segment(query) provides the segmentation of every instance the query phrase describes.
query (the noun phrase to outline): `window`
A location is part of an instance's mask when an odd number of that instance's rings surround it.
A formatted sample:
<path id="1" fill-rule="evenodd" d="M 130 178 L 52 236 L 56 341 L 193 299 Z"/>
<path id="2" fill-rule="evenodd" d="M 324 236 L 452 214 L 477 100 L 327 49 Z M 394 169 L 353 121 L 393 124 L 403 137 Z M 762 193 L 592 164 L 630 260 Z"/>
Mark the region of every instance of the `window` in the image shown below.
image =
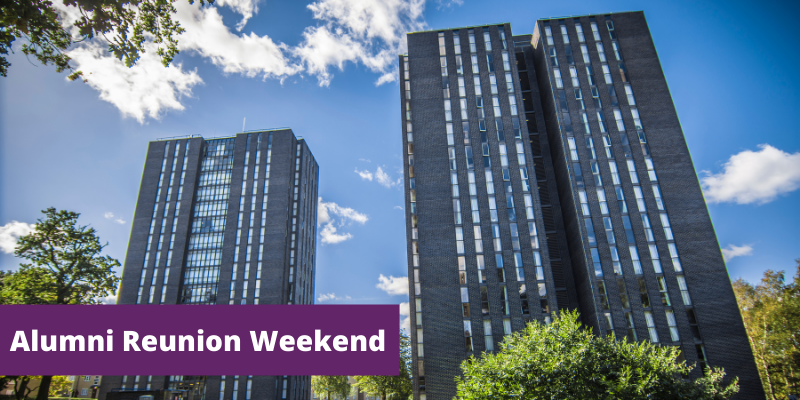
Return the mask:
<path id="1" fill-rule="evenodd" d="M 620 261 L 619 254 L 616 247 L 615 246 L 611 246 L 609 247 L 612 259 L 612 265 L 616 275 L 621 275 L 623 274 Z M 629 307 L 624 307 L 627 308 L 631 308 Z"/>
<path id="2" fill-rule="evenodd" d="M 653 158 L 647 157 L 645 159 L 645 163 L 648 169 L 648 174 L 651 181 L 657 181 L 657 179 L 654 166 L 652 159 Z"/>
<path id="3" fill-rule="evenodd" d="M 551 46 L 554 45 L 553 37 L 552 34 L 552 30 L 550 26 L 546 26 L 544 27 L 546 36 L 547 44 Z"/>
<path id="4" fill-rule="evenodd" d="M 471 58 L 472 70 L 473 74 L 478 74 L 479 72 L 479 67 L 477 55 L 473 54 L 472 53 Z M 475 44 L 471 44 L 472 47 Z"/>
<path id="5" fill-rule="evenodd" d="M 655 240 L 649 218 L 647 214 L 641 214 L 643 224 L 648 242 L 654 242 Z"/>
<path id="6" fill-rule="evenodd" d="M 591 22 L 591 28 L 593 33 L 593 37 L 595 41 L 600 41 L 601 39 L 599 33 L 598 27 L 596 23 L 597 22 Z"/>
<path id="7" fill-rule="evenodd" d="M 500 236 L 499 228 L 499 224 L 492 224 L 491 226 L 493 242 L 494 250 L 496 252 L 502 251 L 502 244 Z M 502 264 L 497 266 L 499 267 L 497 268 L 502 268 Z"/>
<path id="8" fill-rule="evenodd" d="M 598 291 L 600 296 L 600 300 L 602 307 L 604 310 L 608 310 L 609 306 L 606 287 L 604 281 L 600 280 L 598 282 L 597 280 L 598 286 Z"/>
<path id="9" fill-rule="evenodd" d="M 632 88 L 630 84 L 625 84 L 625 90 L 629 106 L 637 105 L 633 94 Z"/>
<path id="10" fill-rule="evenodd" d="M 468 318 L 470 317 L 470 310 L 469 303 L 468 288 L 464 287 L 463 286 L 460 290 L 461 295 L 462 309 L 463 317 Z M 461 284 L 466 284 L 466 283 L 465 279 Z"/>
<path id="11" fill-rule="evenodd" d="M 553 71 L 556 84 L 556 87 L 560 89 L 563 88 L 563 82 L 560 70 L 556 67 Z"/>
<path id="12" fill-rule="evenodd" d="M 634 160 L 630 159 L 629 158 L 626 162 L 628 167 L 630 179 L 633 184 L 638 184 L 639 182 L 638 177 L 636 173 L 636 169 Z M 639 211 L 643 211 L 642 207 Z"/>
<path id="13" fill-rule="evenodd" d="M 562 23 L 560 26 L 560 30 L 562 35 L 562 39 L 564 44 L 568 44 L 570 43 L 568 34 L 566 26 Z"/>
<path id="14" fill-rule="evenodd" d="M 672 342 L 676 342 L 680 340 L 676 321 L 672 310 L 665 310 L 666 317 L 668 324 Z"/>
<path id="15" fill-rule="evenodd" d="M 581 205 L 582 213 L 585 216 L 590 216 L 590 210 L 588 202 L 588 199 L 585 190 L 579 190 L 578 192 Z"/>
<path id="16" fill-rule="evenodd" d="M 474 30 L 469 30 L 468 33 L 468 37 L 470 49 L 471 54 L 472 53 L 476 53 L 476 44 L 475 39 Z M 473 62 L 473 68 L 477 68 L 477 61 Z"/>
<path id="17" fill-rule="evenodd" d="M 455 224 L 458 225 L 462 224 L 462 219 L 460 201 L 461 200 L 455 199 L 453 201 L 454 216 L 455 218 Z"/>
<path id="18" fill-rule="evenodd" d="M 91 376 L 84 376 L 84 382 L 90 382 L 91 378 Z"/>
<path id="19" fill-rule="evenodd" d="M 493 62 L 493 55 L 491 54 L 487 54 L 487 65 L 489 73 L 494 73 L 495 71 L 494 65 Z"/>
<path id="20" fill-rule="evenodd" d="M 570 153 L 571 159 L 574 161 L 578 161 L 578 155 L 576 143 L 574 137 L 568 137 L 568 142 Z"/>
<path id="21" fill-rule="evenodd" d="M 623 308 L 627 309 L 631 309 L 630 302 L 628 296 L 627 290 L 625 284 L 624 279 L 618 279 L 617 281 L 619 293 L 620 293 L 620 297 L 621 303 Z"/>
<path id="22" fill-rule="evenodd" d="M 635 342 L 637 341 L 637 337 L 635 329 L 633 317 L 631 312 L 626 312 L 625 315 L 625 319 L 627 323 L 627 329 L 628 327 L 627 336 L 629 342 Z"/>
<path id="23" fill-rule="evenodd" d="M 88 395 L 88 390 L 87 388 L 83 388 L 82 390 L 81 388 L 81 396 L 84 396 Z"/>
<path id="24" fill-rule="evenodd" d="M 514 88 L 513 81 L 511 73 L 506 73 L 505 76 L 507 92 L 513 94 L 514 92 Z"/>
<path id="25" fill-rule="evenodd" d="M 600 42 L 596 42 L 596 47 L 598 52 L 598 56 L 601 62 L 605 63 L 607 60 L 605 55 L 604 48 L 603 44 Z"/>
<path id="26" fill-rule="evenodd" d="M 603 188 L 599 186 L 596 190 L 599 205 L 601 210 L 601 214 L 603 215 L 607 215 L 609 214 L 609 210 L 607 204 L 607 199 Z"/>
<path id="27" fill-rule="evenodd" d="M 489 308 L 488 291 L 486 286 L 482 286 L 480 287 L 481 295 L 481 301 L 482 315 L 484 316 L 488 316 L 489 314 Z"/>
<path id="28" fill-rule="evenodd" d="M 454 31 L 453 34 L 454 53 L 457 55 L 461 54 L 461 50 L 460 37 L 458 31 Z M 460 60 L 460 57 L 456 57 L 459 58 Z"/>
<path id="29" fill-rule="evenodd" d="M 605 133 L 607 132 L 607 128 L 604 116 L 602 112 L 598 111 L 597 114 L 598 122 L 600 130 L 601 133 Z"/>
<path id="30" fill-rule="evenodd" d="M 474 236 L 475 252 L 478 253 L 483 253 L 482 239 L 482 235 L 480 225 L 474 225 L 473 228 L 474 232 Z M 482 270 L 483 260 L 483 256 L 479 256 L 479 266 Z M 477 198 L 474 200 L 477 205 Z M 474 220 L 474 222 L 479 222 L 479 220 Z M 478 211 L 473 211 L 474 214 Z M 477 209 L 477 206 L 474 208 Z"/>
<path id="31" fill-rule="evenodd" d="M 678 275 L 676 276 L 678 283 L 680 289 L 683 301 L 685 306 L 691 306 L 692 304 L 685 278 L 683 275 Z"/>
<path id="32" fill-rule="evenodd" d="M 652 244 L 648 245 L 654 270 L 655 272 L 659 274 L 663 272 L 662 269 L 658 252 L 656 245 Z"/>
<path id="33" fill-rule="evenodd" d="M 630 245 L 629 248 L 630 254 L 634 268 L 635 274 L 639 275 L 643 274 L 641 263 L 639 257 L 638 251 L 635 245 Z"/>
<path id="34" fill-rule="evenodd" d="M 560 64 L 558 64 L 557 52 L 555 48 L 550 48 L 549 51 L 550 58 L 552 66 L 556 67 Z"/>
<path id="35" fill-rule="evenodd" d="M 659 290 L 661 298 L 662 304 L 665 306 L 671 306 L 671 302 L 669 296 L 666 284 L 666 281 L 664 277 L 658 277 L 657 280 L 658 280 Z"/>
<path id="36" fill-rule="evenodd" d="M 645 311 L 644 313 L 646 321 L 651 342 L 658 343 L 659 341 L 658 335 L 654 320 L 651 312 Z"/>
<path id="37" fill-rule="evenodd" d="M 666 213 L 662 213 L 661 212 L 660 217 L 664 231 L 667 240 L 674 240 L 673 234 L 670 226 L 670 222 L 667 214 Z"/>
<path id="38" fill-rule="evenodd" d="M 488 31 L 484 31 L 483 36 L 484 34 L 485 50 L 490 51 L 492 50 L 491 39 L 490 34 Z"/>
<path id="39" fill-rule="evenodd" d="M 614 84 L 611 75 L 610 70 L 607 64 L 602 64 L 601 68 L 602 68 L 605 83 L 608 85 Z"/>
<path id="40" fill-rule="evenodd" d="M 485 345 L 486 351 L 494 351 L 493 344 L 492 329 L 491 324 L 491 320 L 484 320 L 483 323 L 484 331 Z M 481 288 L 484 289 L 486 288 Z"/>
<path id="41" fill-rule="evenodd" d="M 668 247 L 672 261 L 674 270 L 677 272 L 681 272 L 682 268 L 678 254 L 676 244 L 674 243 L 668 243 Z"/>
<path id="42" fill-rule="evenodd" d="M 572 86 L 576 88 L 579 88 L 580 84 L 578 79 L 577 70 L 575 66 L 570 66 L 569 68 Z"/>
<path id="43" fill-rule="evenodd" d="M 503 66 L 505 71 L 511 71 L 509 56 L 507 51 L 503 51 L 502 54 Z"/>
<path id="44" fill-rule="evenodd" d="M 593 267 L 595 271 L 596 277 L 602 277 L 603 273 L 602 266 L 597 248 L 594 247 L 590 249 L 593 263 Z"/>
<path id="45" fill-rule="evenodd" d="M 618 170 L 616 162 L 612 160 L 609 160 L 608 165 L 609 163 L 609 167 L 612 177 L 612 181 L 614 185 L 619 185 L 620 183 L 620 179 Z M 611 149 L 606 149 L 609 150 Z M 626 212 L 628 211 L 623 211 Z"/>
<path id="46" fill-rule="evenodd" d="M 585 42 L 585 38 L 582 26 L 577 20 L 575 23 L 575 27 L 577 34 L 578 39 L 580 43 L 581 43 Z"/>
<path id="47" fill-rule="evenodd" d="M 637 130 L 642 130 L 643 128 L 640 118 L 639 114 L 638 109 L 634 108 L 631 108 L 631 111 L 632 117 L 634 121 L 634 125 Z"/>
<path id="48" fill-rule="evenodd" d="M 637 280 L 638 285 L 640 294 L 640 298 L 643 308 L 650 308 L 651 306 L 647 289 L 645 281 L 643 277 L 638 277 Z"/>
<path id="49" fill-rule="evenodd" d="M 478 268 L 479 283 L 486 283 L 485 264 L 485 259 L 483 255 L 476 255 L 476 261 Z M 481 292 L 482 302 L 484 298 L 483 287 Z M 488 309 L 485 314 L 488 313 Z M 476 241 L 477 243 L 477 238 Z"/>
<path id="50" fill-rule="evenodd" d="M 461 227 L 456 227 L 455 230 L 456 237 L 457 251 L 458 254 L 464 254 L 464 247 L 463 228 Z"/>
<path id="51" fill-rule="evenodd" d="M 613 43 L 612 41 L 612 47 L 617 61 L 622 61 L 622 59 L 620 51 L 620 47 L 618 42 L 614 41 Z"/>
<path id="52" fill-rule="evenodd" d="M 607 240 L 609 245 L 616 243 L 614 234 L 612 221 L 610 217 L 604 217 L 603 219 Z"/>
<path id="53" fill-rule="evenodd" d="M 657 206 L 659 210 L 664 210 L 664 206 L 661 194 L 660 188 L 658 184 L 653 184 L 652 187 L 656 201 Z"/>
<path id="54" fill-rule="evenodd" d="M 616 34 L 615 34 L 613 21 L 609 20 L 606 20 L 606 24 L 608 28 L 610 36 L 612 40 L 616 40 Z"/>

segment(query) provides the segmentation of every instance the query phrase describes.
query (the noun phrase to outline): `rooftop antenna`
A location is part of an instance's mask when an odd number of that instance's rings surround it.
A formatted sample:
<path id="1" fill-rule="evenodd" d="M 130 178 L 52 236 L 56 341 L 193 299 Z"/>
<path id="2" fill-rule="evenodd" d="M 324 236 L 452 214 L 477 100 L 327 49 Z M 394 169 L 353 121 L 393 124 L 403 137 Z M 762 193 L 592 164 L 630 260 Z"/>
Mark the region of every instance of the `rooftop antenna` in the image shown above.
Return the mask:
<path id="1" fill-rule="evenodd" d="M 246 117 L 244 117 L 243 120 L 242 133 L 246 132 L 245 131 L 245 127 Z"/>

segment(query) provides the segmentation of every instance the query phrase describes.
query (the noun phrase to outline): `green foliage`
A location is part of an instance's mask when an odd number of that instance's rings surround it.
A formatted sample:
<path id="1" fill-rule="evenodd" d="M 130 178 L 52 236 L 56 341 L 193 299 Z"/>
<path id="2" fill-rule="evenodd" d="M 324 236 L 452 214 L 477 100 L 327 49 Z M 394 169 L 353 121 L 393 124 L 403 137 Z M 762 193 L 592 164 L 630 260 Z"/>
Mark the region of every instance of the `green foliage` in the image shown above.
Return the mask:
<path id="1" fill-rule="evenodd" d="M 532 321 L 524 330 L 507 336 L 497 353 L 485 353 L 479 358 L 472 357 L 462 363 L 463 377 L 457 377 L 458 400 L 499 399 L 676 399 L 717 400 L 728 399 L 738 391 L 738 379 L 734 377 L 726 387 L 722 382 L 724 375 L 723 369 L 709 369 L 704 376 L 693 381 L 681 377 L 690 373 L 694 367 L 676 361 L 680 351 L 673 347 L 654 345 L 648 342 L 631 343 L 593 335 L 590 330 L 582 328 L 576 312 L 566 312 L 546 326 Z"/>
<path id="2" fill-rule="evenodd" d="M 375 396 L 380 396 L 382 400 L 387 400 L 388 398 L 405 399 L 412 394 L 411 359 L 410 339 L 401 329 L 400 334 L 400 364 L 398 376 L 355 376 L 356 386 L 363 392 Z"/>
<path id="3" fill-rule="evenodd" d="M 754 286 L 741 279 L 733 282 L 733 286 L 764 388 L 769 399 L 785 399 L 790 394 L 798 393 L 800 384 L 800 259 L 798 259 L 794 282 L 786 283 L 784 271 L 775 272 L 770 270 L 765 271 L 761 284 Z"/>
<path id="4" fill-rule="evenodd" d="M 119 280 L 112 268 L 120 266 L 119 261 L 108 256 L 100 256 L 105 245 L 101 245 L 94 228 L 77 225 L 78 213 L 63 210 L 59 211 L 52 207 L 42 211 L 47 218 L 38 220 L 33 233 L 19 238 L 15 251 L 16 256 L 31 262 L 22 264 L 18 270 L 9 275 L 4 275 L 0 292 L 0 304 L 98 304 L 98 297 L 105 297 L 115 293 Z M 37 400 L 47 399 L 53 380 L 58 384 L 58 377 L 42 376 Z"/>
<path id="5" fill-rule="evenodd" d="M 99 255 L 105 246 L 100 244 L 94 228 L 77 225 L 78 213 L 50 208 L 42 212 L 47 216 L 44 220 L 40 219 L 31 234 L 19 238 L 15 253 L 17 257 L 27 259 L 31 263 L 23 263 L 18 270 L 3 280 L 3 285 L 0 291 L 0 302 L 7 304 L 98 304 L 97 298 L 113 294 L 116 290 L 119 279 L 111 268 L 120 266 L 119 261 L 108 256 Z"/>
<path id="6" fill-rule="evenodd" d="M 53 376 L 50 385 L 48 394 L 51 399 L 54 397 L 69 391 L 73 383 L 67 379 L 67 376 Z"/>
<path id="7" fill-rule="evenodd" d="M 100 35 L 107 40 L 111 52 L 129 67 L 133 66 L 140 57 L 148 40 L 155 44 L 163 65 L 167 67 L 178 52 L 176 36 L 185 30 L 172 18 L 176 11 L 173 4 L 174 0 L 63 0 L 64 5 L 78 7 L 81 17 L 75 21 L 63 21 L 50 0 L 3 0 L 0 4 L 0 76 L 7 76 L 9 64 L 4 55 L 11 51 L 13 42 L 19 38 L 26 40 L 21 49 L 27 56 L 33 56 L 44 65 L 54 64 L 57 72 L 73 71 L 69 79 L 75 79 L 83 73 L 74 71 L 69 64 L 70 58 L 64 52 L 74 43 Z M 76 27 L 80 37 L 73 37 L 68 30 L 69 22 Z M 203 5 L 205 0 L 199 0 Z"/>
<path id="8" fill-rule="evenodd" d="M 330 400 L 332 396 L 337 396 L 345 400 L 351 389 L 351 385 L 349 384 L 347 376 L 312 376 L 311 382 L 312 386 L 312 391 L 317 394 L 320 398 L 324 398 Z"/>

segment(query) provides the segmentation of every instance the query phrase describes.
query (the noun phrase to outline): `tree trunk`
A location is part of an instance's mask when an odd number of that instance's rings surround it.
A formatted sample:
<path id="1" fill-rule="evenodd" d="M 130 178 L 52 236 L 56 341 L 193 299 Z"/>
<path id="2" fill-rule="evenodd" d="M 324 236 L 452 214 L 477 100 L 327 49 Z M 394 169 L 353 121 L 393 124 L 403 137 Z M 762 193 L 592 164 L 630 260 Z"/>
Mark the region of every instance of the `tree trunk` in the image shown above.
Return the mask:
<path id="1" fill-rule="evenodd" d="M 26 392 L 28 383 L 29 383 L 29 379 L 26 379 L 26 376 L 19 376 L 15 381 L 14 394 L 17 400 L 24 400 L 26 396 Z"/>
<path id="2" fill-rule="evenodd" d="M 49 390 L 51 382 L 52 376 L 42 376 L 41 382 L 39 388 L 38 394 L 37 395 L 36 400 L 48 400 L 49 396 Z"/>

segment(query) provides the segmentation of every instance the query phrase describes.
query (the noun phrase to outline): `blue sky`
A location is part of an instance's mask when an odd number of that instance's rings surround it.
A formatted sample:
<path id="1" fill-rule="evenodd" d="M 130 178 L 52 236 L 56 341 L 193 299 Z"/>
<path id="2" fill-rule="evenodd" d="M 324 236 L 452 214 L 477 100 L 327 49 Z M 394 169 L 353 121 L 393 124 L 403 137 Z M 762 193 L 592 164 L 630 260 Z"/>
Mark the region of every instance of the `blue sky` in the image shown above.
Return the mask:
<path id="1" fill-rule="evenodd" d="M 8 253 L 11 241 L 50 206 L 81 212 L 81 223 L 96 227 L 111 256 L 124 260 L 147 143 L 158 138 L 193 134 L 209 137 L 235 134 L 246 117 L 246 129 L 289 127 L 307 140 L 321 168 L 319 193 L 336 234 L 318 238 L 316 295 L 320 303 L 398 303 L 406 301 L 403 279 L 407 274 L 402 186 L 397 183 L 402 165 L 399 90 L 396 80 L 396 55 L 404 50 L 405 31 L 510 22 L 514 34 L 531 34 L 536 18 L 644 9 L 698 173 L 704 180 L 709 207 L 721 247 L 727 251 L 730 276 L 757 282 L 765 269 L 794 271 L 794 259 L 800 257 L 800 134 L 791 116 L 800 108 L 797 43 L 790 40 L 800 6 L 796 2 L 692 1 L 650 2 L 620 1 L 515 1 L 321 0 L 311 3 L 292 1 L 222 0 L 203 8 L 177 0 L 179 18 L 188 33 L 181 38 L 182 51 L 170 69 L 164 69 L 148 54 L 130 71 L 102 51 L 101 43 L 84 43 L 70 53 L 90 83 L 70 82 L 51 68 L 30 63 L 19 51 L 10 57 L 9 77 L 0 79 L 0 269 L 14 269 L 20 262 Z M 239 32 L 236 26 L 250 16 Z"/>

